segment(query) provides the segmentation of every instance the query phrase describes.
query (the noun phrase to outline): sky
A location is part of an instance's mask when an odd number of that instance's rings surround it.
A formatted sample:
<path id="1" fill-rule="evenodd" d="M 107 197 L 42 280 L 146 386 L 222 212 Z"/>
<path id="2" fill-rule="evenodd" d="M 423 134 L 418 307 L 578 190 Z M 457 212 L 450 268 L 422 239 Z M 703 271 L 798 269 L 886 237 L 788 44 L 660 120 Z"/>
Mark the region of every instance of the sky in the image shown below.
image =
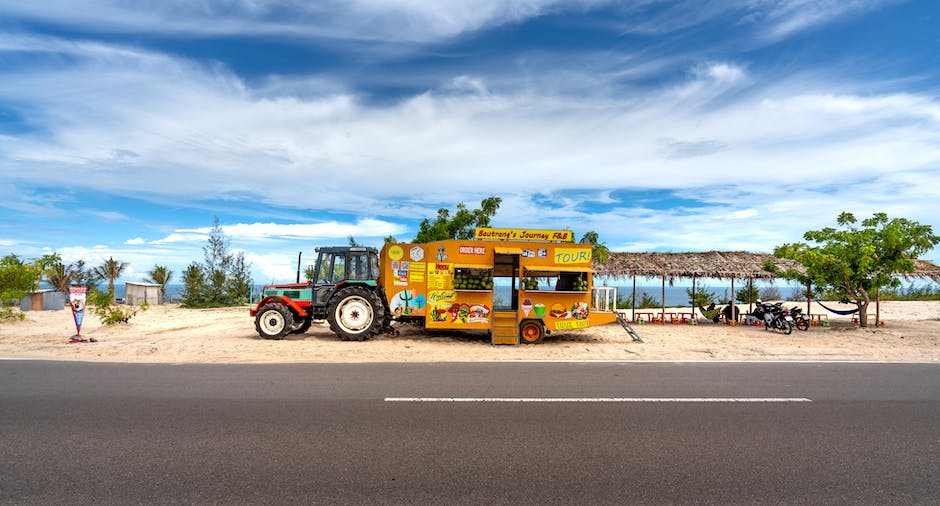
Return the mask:
<path id="1" fill-rule="evenodd" d="M 139 281 L 157 263 L 179 273 L 202 256 L 215 217 L 231 240 L 232 251 L 245 253 L 257 283 L 293 280 L 299 250 L 311 261 L 317 246 L 357 243 L 380 247 L 385 236 L 413 240 L 421 220 L 462 202 L 474 209 L 489 195 L 503 199 L 493 227 L 596 231 L 611 251 L 772 251 L 775 246 L 801 240 L 804 232 L 834 225 L 843 210 L 865 219 L 877 211 L 940 228 L 940 2 L 888 0 L 516 0 L 201 0 L 47 0 L 40 2 L 0 1 L 0 253 L 32 258 L 57 251 L 65 261 L 97 265 L 110 256 L 129 263 L 122 280 Z M 940 260 L 936 248 L 924 258 Z"/>

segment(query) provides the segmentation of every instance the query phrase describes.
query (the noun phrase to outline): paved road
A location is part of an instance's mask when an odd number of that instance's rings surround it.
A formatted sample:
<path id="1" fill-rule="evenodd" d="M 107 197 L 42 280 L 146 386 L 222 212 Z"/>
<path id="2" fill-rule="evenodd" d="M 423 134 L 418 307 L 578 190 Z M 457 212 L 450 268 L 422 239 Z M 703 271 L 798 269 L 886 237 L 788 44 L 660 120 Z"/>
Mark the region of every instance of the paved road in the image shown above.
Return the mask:
<path id="1" fill-rule="evenodd" d="M 244 503 L 413 504 L 758 503 L 940 504 L 940 366 L 888 364 L 613 364 L 466 364 L 144 365 L 37 362 L 0 362 L 0 504 Z M 387 398 L 540 399 L 611 399 L 619 402 L 389 402 Z M 795 402 L 714 402 L 720 399 L 757 399 Z M 652 399 L 679 399 L 683 402 L 626 402 Z"/>

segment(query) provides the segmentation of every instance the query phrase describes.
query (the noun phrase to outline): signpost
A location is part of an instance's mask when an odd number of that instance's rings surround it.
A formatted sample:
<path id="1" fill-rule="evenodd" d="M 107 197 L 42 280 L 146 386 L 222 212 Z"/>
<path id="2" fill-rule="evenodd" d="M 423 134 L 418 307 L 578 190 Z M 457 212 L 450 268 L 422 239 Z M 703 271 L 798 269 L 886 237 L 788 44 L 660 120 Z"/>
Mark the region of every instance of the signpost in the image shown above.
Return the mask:
<path id="1" fill-rule="evenodd" d="M 71 286 L 69 291 L 70 299 L 70 307 L 71 307 L 76 330 L 76 334 L 70 338 L 70 343 L 88 342 L 88 340 L 81 337 L 80 333 L 86 302 L 87 288 L 83 286 Z"/>

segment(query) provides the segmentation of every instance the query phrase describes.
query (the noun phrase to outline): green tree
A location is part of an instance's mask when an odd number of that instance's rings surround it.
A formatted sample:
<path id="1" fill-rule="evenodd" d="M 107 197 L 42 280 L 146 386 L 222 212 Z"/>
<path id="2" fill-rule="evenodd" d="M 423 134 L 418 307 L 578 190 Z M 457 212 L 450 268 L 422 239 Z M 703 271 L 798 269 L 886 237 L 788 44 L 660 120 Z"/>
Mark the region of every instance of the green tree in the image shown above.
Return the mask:
<path id="1" fill-rule="evenodd" d="M 650 295 L 644 291 L 641 295 L 640 301 L 637 305 L 638 308 L 651 308 L 662 307 L 661 301 L 653 296 Z"/>
<path id="2" fill-rule="evenodd" d="M 98 277 L 93 269 L 87 268 L 83 259 L 75 262 L 72 266 L 71 279 L 71 284 L 88 288 L 90 291 L 96 288 L 101 278 Z"/>
<path id="3" fill-rule="evenodd" d="M 584 234 L 580 242 L 583 243 L 588 243 L 592 245 L 592 258 L 594 263 L 603 264 L 607 262 L 609 258 L 609 250 L 605 243 L 600 242 L 598 233 L 592 230 Z"/>
<path id="4" fill-rule="evenodd" d="M 58 291 L 68 293 L 72 280 L 74 269 L 72 264 L 65 265 L 58 254 L 43 256 L 45 266 L 42 273 L 44 281 Z"/>
<path id="5" fill-rule="evenodd" d="M 472 239 L 474 235 L 474 229 L 478 227 L 488 227 L 491 219 L 496 213 L 501 203 L 501 198 L 495 197 L 488 197 L 481 201 L 480 209 L 469 210 L 463 202 L 457 204 L 457 209 L 452 218 L 449 209 L 439 208 L 437 218 L 432 222 L 428 219 L 423 219 L 419 226 L 419 230 L 414 242 L 419 243 L 425 243 L 442 240 L 455 239 Z"/>
<path id="6" fill-rule="evenodd" d="M 42 273 L 42 266 L 37 262 L 24 262 L 16 254 L 11 254 L 0 259 L 0 319 L 5 319 L 13 316 L 13 308 L 2 307 L 9 302 L 17 301 L 33 290 L 38 289 L 38 282 Z"/>
<path id="7" fill-rule="evenodd" d="M 695 287 L 695 293 L 692 292 L 692 288 L 687 288 L 686 291 L 690 304 L 694 307 L 700 306 L 703 307 L 707 306 L 712 303 L 715 302 L 714 297 L 710 289 L 707 285 Z"/>
<path id="8" fill-rule="evenodd" d="M 250 273 L 250 263 L 246 262 L 243 252 L 239 252 L 234 256 L 229 273 L 228 288 L 225 299 L 226 305 L 235 305 L 248 303 L 252 286 L 252 279 Z"/>
<path id="9" fill-rule="evenodd" d="M 182 272 L 183 291 L 181 295 L 182 299 L 182 306 L 195 308 L 208 306 L 207 285 L 206 278 L 202 266 L 196 262 L 192 262 Z"/>
<path id="10" fill-rule="evenodd" d="M 315 265 L 306 265 L 304 268 L 304 275 L 306 280 L 314 280 L 315 278 L 316 272 Z"/>
<path id="11" fill-rule="evenodd" d="M 101 279 L 108 279 L 108 290 L 111 295 L 113 304 L 115 280 L 120 277 L 124 270 L 128 267 L 128 263 L 115 260 L 113 256 L 106 260 L 101 265 L 94 268 L 95 275 Z"/>
<path id="12" fill-rule="evenodd" d="M 759 289 L 752 284 L 750 284 L 736 291 L 735 295 L 735 299 L 739 302 L 747 304 L 756 302 L 760 297 Z"/>
<path id="13" fill-rule="evenodd" d="M 394 244 L 398 243 L 398 241 L 394 236 L 390 235 L 384 238 L 384 244 Z"/>
<path id="14" fill-rule="evenodd" d="M 153 268 L 147 273 L 147 282 L 159 284 L 161 288 L 161 303 L 166 302 L 166 285 L 172 280 L 173 272 L 168 267 L 155 264 Z"/>
<path id="15" fill-rule="evenodd" d="M 215 217 L 212 229 L 210 231 L 207 245 L 203 247 L 205 262 L 203 266 L 204 273 L 207 284 L 205 291 L 210 303 L 224 306 L 226 294 L 229 288 L 227 284 L 229 270 L 233 261 L 233 256 L 229 253 L 230 239 L 224 232 L 217 217 Z"/>
<path id="16" fill-rule="evenodd" d="M 809 231 L 804 234 L 803 239 L 814 244 L 802 243 L 785 244 L 774 249 L 775 256 L 794 260 L 805 266 L 805 273 L 790 270 L 781 273 L 787 278 L 799 280 L 803 285 L 810 281 L 816 288 L 833 289 L 839 294 L 858 306 L 860 327 L 868 327 L 867 313 L 873 291 L 886 287 L 896 287 L 900 285 L 898 275 L 914 271 L 914 259 L 930 250 L 940 242 L 940 236 L 935 235 L 930 226 L 902 218 L 889 219 L 885 213 L 877 213 L 857 225 L 857 219 L 850 213 L 843 212 L 837 219 L 839 228 L 827 227 L 819 230 Z M 764 267 L 771 271 L 780 273 L 770 261 Z"/>
<path id="17" fill-rule="evenodd" d="M 204 264 L 193 262 L 183 272 L 184 291 L 182 295 L 182 305 L 189 307 L 216 307 L 241 304 L 247 302 L 253 282 L 250 273 L 250 263 L 245 260 L 244 251 L 234 255 L 230 250 L 230 237 L 225 234 L 216 216 L 209 234 L 208 243 L 203 249 L 205 260 Z"/>

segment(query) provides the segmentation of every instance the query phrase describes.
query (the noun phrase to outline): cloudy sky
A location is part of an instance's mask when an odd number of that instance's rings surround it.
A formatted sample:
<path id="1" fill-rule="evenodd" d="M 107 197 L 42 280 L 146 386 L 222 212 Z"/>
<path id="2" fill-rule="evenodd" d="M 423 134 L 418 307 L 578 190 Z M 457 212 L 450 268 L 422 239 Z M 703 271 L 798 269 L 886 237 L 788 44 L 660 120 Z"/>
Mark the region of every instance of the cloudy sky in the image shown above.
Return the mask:
<path id="1" fill-rule="evenodd" d="M 940 2 L 887 0 L 517 0 L 201 0 L 47 0 L 40 2 L 0 1 L 0 251 L 32 258 L 52 251 L 96 265 L 109 256 L 131 263 L 124 280 L 138 280 L 157 262 L 177 271 L 201 256 L 214 216 L 254 267 L 256 282 L 292 279 L 297 251 L 355 240 L 377 247 L 388 234 L 409 241 L 421 219 L 463 201 L 472 207 L 491 194 L 504 199 L 493 226 L 595 230 L 613 251 L 772 250 L 775 245 L 800 240 L 803 231 L 833 225 L 841 210 L 865 217 L 878 211 L 940 226 Z"/>

